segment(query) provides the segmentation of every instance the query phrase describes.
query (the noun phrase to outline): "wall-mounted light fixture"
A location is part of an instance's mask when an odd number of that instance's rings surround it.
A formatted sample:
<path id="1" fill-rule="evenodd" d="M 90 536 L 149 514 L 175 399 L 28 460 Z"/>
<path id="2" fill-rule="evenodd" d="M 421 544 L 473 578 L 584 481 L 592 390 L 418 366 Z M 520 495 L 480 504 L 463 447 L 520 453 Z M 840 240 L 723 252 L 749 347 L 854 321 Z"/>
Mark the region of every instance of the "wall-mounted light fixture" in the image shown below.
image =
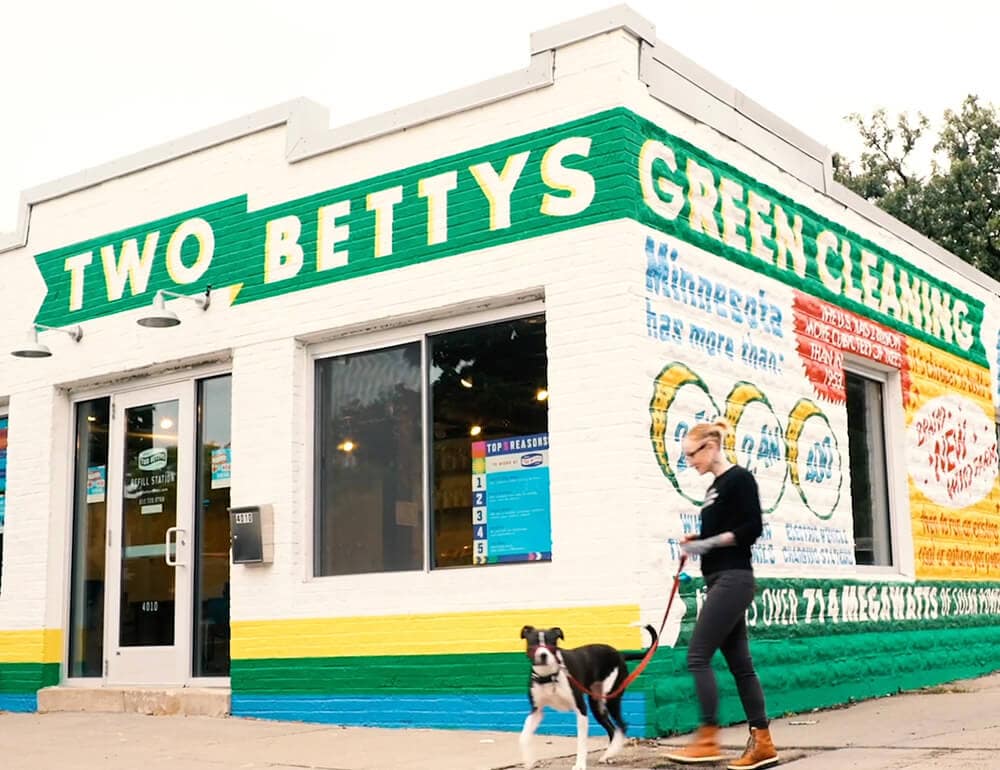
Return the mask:
<path id="1" fill-rule="evenodd" d="M 149 328 L 165 328 L 178 325 L 182 322 L 174 312 L 166 308 L 165 301 L 166 297 L 185 299 L 191 300 L 204 311 L 209 308 L 211 287 L 205 289 L 204 296 L 193 296 L 181 294 L 165 290 L 158 290 L 154 298 L 152 308 L 137 320 L 137 324 Z"/>
<path id="2" fill-rule="evenodd" d="M 43 358 L 52 356 L 51 350 L 45 345 L 38 341 L 38 331 L 58 331 L 70 335 L 76 343 L 82 339 L 83 333 L 82 328 L 78 325 L 66 328 L 52 327 L 33 323 L 31 330 L 27 336 L 25 344 L 11 352 L 12 356 L 23 358 Z"/>

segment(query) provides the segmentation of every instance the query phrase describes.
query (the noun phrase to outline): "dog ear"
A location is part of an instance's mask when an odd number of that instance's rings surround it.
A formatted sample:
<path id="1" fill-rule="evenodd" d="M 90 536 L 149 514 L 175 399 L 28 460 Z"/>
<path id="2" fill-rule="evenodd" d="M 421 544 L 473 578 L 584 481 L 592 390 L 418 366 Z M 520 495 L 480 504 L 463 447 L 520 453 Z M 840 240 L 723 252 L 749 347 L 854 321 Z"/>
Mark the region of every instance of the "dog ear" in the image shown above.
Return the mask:
<path id="1" fill-rule="evenodd" d="M 521 634 L 521 638 L 524 639 L 528 638 L 529 634 L 533 634 L 535 630 L 534 627 L 529 625 L 525 625 L 522 629 Z"/>
<path id="2" fill-rule="evenodd" d="M 552 636 L 556 639 L 563 639 L 565 638 L 561 628 L 557 627 L 551 629 Z"/>

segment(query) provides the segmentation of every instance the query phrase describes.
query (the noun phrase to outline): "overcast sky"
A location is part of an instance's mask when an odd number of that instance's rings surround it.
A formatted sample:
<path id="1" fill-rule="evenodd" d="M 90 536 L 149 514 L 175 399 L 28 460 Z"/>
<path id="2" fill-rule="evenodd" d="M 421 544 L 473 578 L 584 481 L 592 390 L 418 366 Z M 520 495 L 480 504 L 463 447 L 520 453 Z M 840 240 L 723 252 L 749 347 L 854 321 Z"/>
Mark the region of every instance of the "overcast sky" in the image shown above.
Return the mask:
<path id="1" fill-rule="evenodd" d="M 176 0 L 158 3 L 129 0 L 0 0 L 0 233 L 14 229 L 19 191 L 301 95 L 329 106 L 333 125 L 355 120 L 527 66 L 530 32 L 616 4 L 591 0 L 505 0 L 496 4 L 461 0 L 313 2 L 302 0 Z M 830 148 L 856 154 L 855 132 L 842 118 L 851 111 L 922 110 L 934 119 L 970 92 L 1000 104 L 1000 4 L 953 0 L 946 3 L 917 0 L 810 0 L 633 0 L 628 5 L 654 23 L 659 38 Z"/>

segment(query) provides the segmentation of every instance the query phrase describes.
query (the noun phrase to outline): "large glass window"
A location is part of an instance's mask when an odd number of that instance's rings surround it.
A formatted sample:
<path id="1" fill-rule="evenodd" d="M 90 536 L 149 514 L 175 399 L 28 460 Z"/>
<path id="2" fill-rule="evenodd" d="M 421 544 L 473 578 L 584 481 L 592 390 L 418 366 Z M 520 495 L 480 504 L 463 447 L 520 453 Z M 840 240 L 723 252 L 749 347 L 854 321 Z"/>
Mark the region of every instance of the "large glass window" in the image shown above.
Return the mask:
<path id="1" fill-rule="evenodd" d="M 406 345 L 318 360 L 316 366 L 316 517 L 315 574 L 325 575 L 422 569 L 428 552 L 432 568 L 551 559 L 548 468 L 547 367 L 544 315 L 539 315 L 431 334 Z M 431 473 L 425 486 L 424 467 Z"/>
<path id="2" fill-rule="evenodd" d="M 317 461 L 315 573 L 323 575 L 412 570 L 423 568 L 423 510 L 421 345 L 417 342 L 395 347 L 320 360 L 316 369 L 317 418 L 316 433 Z"/>
<path id="3" fill-rule="evenodd" d="M 106 397 L 76 404 L 75 484 L 74 488 L 69 655 L 68 675 L 74 677 L 95 677 L 102 676 L 107 515 L 107 474 L 110 401 Z"/>
<path id="4" fill-rule="evenodd" d="M 847 404 L 850 472 L 855 540 L 855 556 L 857 564 L 887 566 L 893 564 L 888 489 L 884 400 L 884 382 L 853 371 L 845 371 Z"/>
<path id="5" fill-rule="evenodd" d="M 0 589 L 2 589 L 3 557 L 4 533 L 6 502 L 6 483 L 7 449 L 8 419 L 7 415 L 0 413 Z"/>
<path id="6" fill-rule="evenodd" d="M 193 672 L 195 677 L 228 676 L 230 672 L 230 620 L 229 525 L 231 446 L 231 375 L 227 375 L 200 381 L 198 385 L 198 499 L 200 503 L 195 524 L 196 540 L 194 623 L 195 638 Z"/>
<path id="7" fill-rule="evenodd" d="M 428 340 L 430 362 L 433 465 L 433 566 L 438 567 L 551 558 L 548 477 L 547 360 L 544 315 L 431 335 Z"/>

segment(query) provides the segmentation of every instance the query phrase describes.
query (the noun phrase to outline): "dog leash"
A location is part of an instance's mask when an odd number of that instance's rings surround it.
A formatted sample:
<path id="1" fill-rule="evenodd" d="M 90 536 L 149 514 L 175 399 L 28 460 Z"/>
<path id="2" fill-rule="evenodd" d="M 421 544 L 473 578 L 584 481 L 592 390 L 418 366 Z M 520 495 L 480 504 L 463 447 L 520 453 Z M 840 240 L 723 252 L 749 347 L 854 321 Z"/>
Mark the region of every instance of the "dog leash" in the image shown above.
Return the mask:
<path id="1" fill-rule="evenodd" d="M 659 645 L 674 599 L 678 592 L 682 571 L 687 558 L 687 554 L 681 553 L 677 571 L 674 577 L 671 591 L 663 618 L 657 637 L 637 666 L 625 679 L 621 684 L 609 693 L 603 694 L 589 689 L 566 670 L 567 678 L 574 687 L 592 697 L 599 700 L 607 700 L 618 696 L 636 679 L 648 664 Z"/>

